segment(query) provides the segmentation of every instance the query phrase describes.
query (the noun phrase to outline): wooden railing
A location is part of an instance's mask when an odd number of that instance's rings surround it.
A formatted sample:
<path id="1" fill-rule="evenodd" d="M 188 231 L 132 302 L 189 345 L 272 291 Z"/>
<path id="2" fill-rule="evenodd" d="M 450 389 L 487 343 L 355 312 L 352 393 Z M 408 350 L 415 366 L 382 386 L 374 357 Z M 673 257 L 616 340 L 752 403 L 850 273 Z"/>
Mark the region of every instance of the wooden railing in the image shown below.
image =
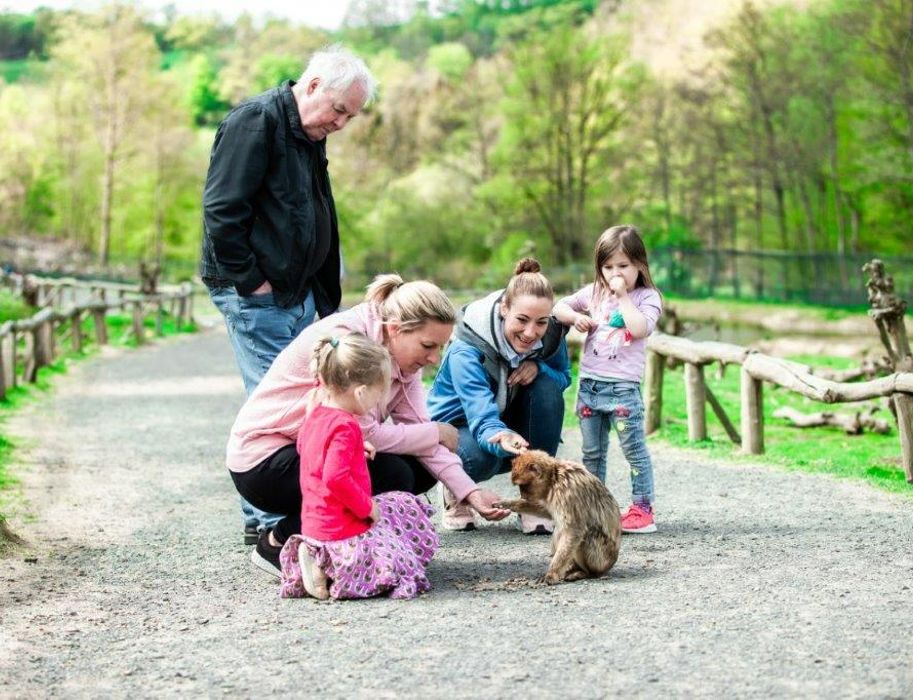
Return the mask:
<path id="1" fill-rule="evenodd" d="M 827 404 L 858 401 L 888 396 L 908 402 L 913 394 L 913 372 L 898 372 L 865 382 L 853 383 L 832 381 L 815 375 L 813 369 L 806 365 L 765 355 L 748 348 L 720 342 L 700 342 L 655 332 L 647 341 L 648 354 L 644 385 L 645 429 L 649 434 L 660 426 L 662 407 L 663 379 L 667 357 L 672 357 L 684 363 L 688 440 L 699 441 L 707 438 L 706 404 L 709 403 L 732 441 L 748 454 L 764 453 L 763 383 L 767 382 Z M 740 433 L 706 384 L 703 369 L 709 364 L 717 362 L 725 365 L 732 364 L 741 366 L 740 415 Z M 903 465 L 907 481 L 913 484 L 913 422 L 905 412 L 897 411 Z"/>
<path id="2" fill-rule="evenodd" d="M 63 346 L 67 343 L 72 351 L 81 351 L 91 335 L 100 346 L 108 343 L 108 328 L 104 317 L 111 311 L 122 310 L 131 315 L 129 334 L 139 345 L 147 341 L 145 318 L 154 314 L 156 335 L 163 336 L 166 313 L 171 315 L 179 327 L 192 321 L 192 287 L 190 283 L 165 288 L 154 294 L 141 294 L 136 286 L 115 283 L 41 278 L 27 275 L 20 283 L 36 285 L 42 309 L 29 319 L 5 322 L 0 327 L 0 399 L 5 398 L 7 391 L 21 381 L 34 382 L 39 369 L 53 363 L 62 353 Z M 88 331 L 83 327 L 86 319 L 91 319 L 92 329 Z M 71 298 L 68 306 L 62 307 L 66 295 Z M 7 277 L 4 282 L 16 284 L 17 280 Z M 81 296 L 83 301 L 73 302 Z"/>

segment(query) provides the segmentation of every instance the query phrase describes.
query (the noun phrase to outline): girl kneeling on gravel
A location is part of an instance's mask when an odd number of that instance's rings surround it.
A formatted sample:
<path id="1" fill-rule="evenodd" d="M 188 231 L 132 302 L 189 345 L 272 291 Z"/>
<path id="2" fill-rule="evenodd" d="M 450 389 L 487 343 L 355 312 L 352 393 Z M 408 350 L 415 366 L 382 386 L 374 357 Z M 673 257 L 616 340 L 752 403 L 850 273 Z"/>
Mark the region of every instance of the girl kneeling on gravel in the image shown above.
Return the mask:
<path id="1" fill-rule="evenodd" d="M 280 554 L 282 574 L 281 597 L 364 598 L 389 593 L 392 598 L 412 598 L 431 588 L 424 570 L 440 544 L 430 519 L 433 509 L 405 491 L 386 492 L 373 498 L 366 454 L 373 459 L 377 451 L 364 438 L 356 416 L 364 416 L 380 403 L 390 388 L 391 360 L 387 349 L 358 333 L 338 337 L 324 337 L 315 344 L 313 366 L 321 387 L 312 396 L 313 404 L 297 436 L 297 450 L 300 458 L 301 534 L 289 537 Z"/>

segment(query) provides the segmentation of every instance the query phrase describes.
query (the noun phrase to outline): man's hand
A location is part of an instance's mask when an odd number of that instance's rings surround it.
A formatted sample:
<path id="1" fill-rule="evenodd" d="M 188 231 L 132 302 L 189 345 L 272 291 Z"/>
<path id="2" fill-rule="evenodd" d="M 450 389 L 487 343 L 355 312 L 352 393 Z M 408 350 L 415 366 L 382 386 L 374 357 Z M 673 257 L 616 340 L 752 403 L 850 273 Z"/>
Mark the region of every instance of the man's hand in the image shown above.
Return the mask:
<path id="1" fill-rule="evenodd" d="M 520 435 L 512 431 L 506 430 L 497 433 L 488 439 L 488 442 L 492 444 L 499 444 L 502 450 L 514 455 L 518 455 L 526 451 L 529 445 L 527 441 Z"/>
<path id="2" fill-rule="evenodd" d="M 538 363 L 533 360 L 524 360 L 516 369 L 512 371 L 508 377 L 508 386 L 518 385 L 525 386 L 533 382 L 539 373 Z"/>
<path id="3" fill-rule="evenodd" d="M 437 424 L 439 435 L 439 443 L 452 452 L 456 452 L 459 440 L 459 433 L 457 428 L 448 423 L 438 422 Z"/>
<path id="4" fill-rule="evenodd" d="M 257 295 L 261 295 L 269 293 L 273 291 L 273 289 L 269 281 L 265 281 L 251 293 L 251 296 Z"/>
<path id="5" fill-rule="evenodd" d="M 485 519 L 491 521 L 497 521 L 502 519 L 509 515 L 510 511 L 495 507 L 495 503 L 499 502 L 502 498 L 497 494 L 484 488 L 470 492 L 465 501 Z"/>

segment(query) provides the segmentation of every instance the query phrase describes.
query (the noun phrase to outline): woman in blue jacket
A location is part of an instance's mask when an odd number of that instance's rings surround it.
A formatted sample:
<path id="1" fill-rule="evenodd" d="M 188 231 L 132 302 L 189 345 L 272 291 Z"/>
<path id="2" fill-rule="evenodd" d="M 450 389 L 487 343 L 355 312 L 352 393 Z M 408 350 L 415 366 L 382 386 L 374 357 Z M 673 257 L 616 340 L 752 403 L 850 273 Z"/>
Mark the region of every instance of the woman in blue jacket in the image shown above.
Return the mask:
<path id="1" fill-rule="evenodd" d="M 555 293 L 536 260 L 527 257 L 518 263 L 507 287 L 464 306 L 456 328 L 456 336 L 449 346 L 428 397 L 428 407 L 433 421 L 452 423 L 459 431 L 458 452 L 467 474 L 477 483 L 510 470 L 510 458 L 528 448 L 542 450 L 555 456 L 559 444 L 564 412 L 563 392 L 571 383 L 568 352 L 564 336 L 567 329 L 551 316 Z M 447 530 L 472 530 L 475 526 L 472 510 L 465 503 L 456 503 L 445 489 L 443 523 Z M 548 534 L 552 529 L 550 521 L 523 514 L 521 524 L 523 532 Z"/>

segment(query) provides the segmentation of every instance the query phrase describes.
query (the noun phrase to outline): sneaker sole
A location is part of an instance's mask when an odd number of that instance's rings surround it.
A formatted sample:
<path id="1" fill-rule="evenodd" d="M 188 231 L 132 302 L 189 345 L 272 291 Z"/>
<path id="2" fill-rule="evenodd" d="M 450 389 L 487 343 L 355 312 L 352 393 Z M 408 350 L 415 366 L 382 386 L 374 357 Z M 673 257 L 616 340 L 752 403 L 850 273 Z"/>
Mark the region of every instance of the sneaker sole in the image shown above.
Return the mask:
<path id="1" fill-rule="evenodd" d="M 656 532 L 657 528 L 655 524 L 651 524 L 638 529 L 628 529 L 622 528 L 622 532 L 628 534 L 647 534 Z"/>
<path id="2" fill-rule="evenodd" d="M 324 578 L 324 587 L 323 594 L 318 594 L 316 582 L 312 574 L 310 566 L 310 557 L 307 553 L 306 545 L 302 543 L 299 547 L 298 554 L 298 562 L 302 577 L 302 584 L 306 592 L 313 598 L 320 600 L 326 600 L 329 596 L 325 586 L 326 582 Z"/>
<path id="3" fill-rule="evenodd" d="M 253 565 L 266 573 L 276 578 L 281 578 L 281 571 L 273 564 L 259 554 L 255 548 L 251 551 L 250 560 Z"/>
<path id="4" fill-rule="evenodd" d="M 443 529 L 453 532 L 464 532 L 476 530 L 476 526 L 475 523 L 468 523 L 464 525 L 456 526 L 446 524 L 442 523 Z"/>
<path id="5" fill-rule="evenodd" d="M 533 530 L 525 531 L 527 530 L 522 530 L 523 534 L 532 536 L 551 535 L 552 531 L 549 530 L 544 526 L 540 524 L 536 526 Z"/>

